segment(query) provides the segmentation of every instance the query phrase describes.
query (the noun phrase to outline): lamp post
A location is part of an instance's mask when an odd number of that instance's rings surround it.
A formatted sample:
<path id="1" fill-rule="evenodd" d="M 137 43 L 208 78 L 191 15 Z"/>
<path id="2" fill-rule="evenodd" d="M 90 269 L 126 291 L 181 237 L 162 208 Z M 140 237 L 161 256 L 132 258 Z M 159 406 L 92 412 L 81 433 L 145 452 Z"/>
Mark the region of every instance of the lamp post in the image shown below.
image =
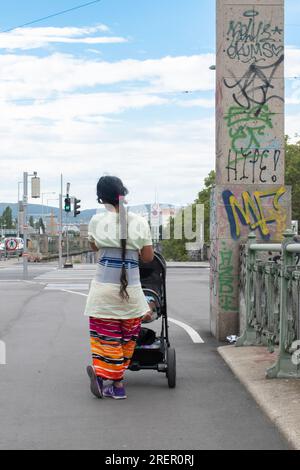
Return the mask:
<path id="1" fill-rule="evenodd" d="M 28 240 L 28 223 L 27 219 L 28 213 L 28 177 L 30 176 L 32 177 L 32 197 L 39 198 L 40 196 L 39 188 L 39 180 L 37 176 L 37 171 L 29 175 L 28 172 L 23 172 L 23 201 L 24 223 L 24 241 L 23 264 L 23 277 L 26 281 L 28 278 L 28 252 L 27 248 Z M 34 183 L 38 183 L 38 184 L 33 184 Z"/>
<path id="2" fill-rule="evenodd" d="M 18 209 L 17 216 L 17 236 L 19 239 L 20 235 L 20 187 L 23 183 L 23 181 L 19 181 L 18 184 L 18 200 L 17 211 Z"/>

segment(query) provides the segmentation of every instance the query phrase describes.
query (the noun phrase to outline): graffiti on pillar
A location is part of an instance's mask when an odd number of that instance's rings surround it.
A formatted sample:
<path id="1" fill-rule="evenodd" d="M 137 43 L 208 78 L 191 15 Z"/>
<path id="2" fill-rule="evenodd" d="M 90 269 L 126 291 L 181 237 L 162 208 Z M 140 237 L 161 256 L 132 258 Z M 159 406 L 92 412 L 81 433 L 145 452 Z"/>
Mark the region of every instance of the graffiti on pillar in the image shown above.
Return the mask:
<path id="1" fill-rule="evenodd" d="M 229 44 L 226 51 L 229 58 L 240 61 L 244 63 L 264 61 L 274 58 L 279 57 L 282 53 L 284 49 L 283 40 L 283 30 L 278 24 L 273 24 L 269 21 L 265 21 L 260 18 L 260 13 L 253 8 L 244 12 L 242 20 L 230 21 L 229 27 L 227 33 L 227 41 Z"/>
<path id="2" fill-rule="evenodd" d="M 229 190 L 224 191 L 222 195 L 230 227 L 230 231 L 232 239 L 237 240 L 242 236 L 241 227 L 246 226 L 253 231 L 259 230 L 262 239 L 267 240 L 271 239 L 271 231 L 270 226 L 276 224 L 276 232 L 279 236 L 285 228 L 287 219 L 287 210 L 281 204 L 281 199 L 286 192 L 286 188 L 281 187 L 278 189 L 274 189 L 266 191 L 255 191 L 251 195 L 249 191 L 242 192 L 240 199 Z"/>
<path id="3" fill-rule="evenodd" d="M 233 151 L 240 153 L 242 149 L 247 152 L 250 149 L 261 149 L 262 137 L 266 136 L 266 131 L 273 128 L 273 124 L 272 119 L 275 114 L 270 112 L 268 105 L 263 106 L 255 106 L 248 111 L 237 106 L 230 107 L 228 113 L 225 117 L 229 131 L 229 135 L 231 140 L 231 147 Z"/>
<path id="4" fill-rule="evenodd" d="M 221 247 L 220 253 L 219 276 L 219 293 L 220 305 L 223 310 L 228 312 L 237 311 L 237 299 L 235 293 L 235 289 L 236 289 L 234 276 L 233 255 L 233 251 L 226 244 L 226 242 L 222 242 Z"/>
<path id="5" fill-rule="evenodd" d="M 250 65 L 246 72 L 241 79 L 237 79 L 234 73 L 229 71 L 232 78 L 230 79 L 224 79 L 224 83 L 227 88 L 233 90 L 233 99 L 236 105 L 243 109 L 250 110 L 253 106 L 257 106 L 256 111 L 256 115 L 259 115 L 261 108 L 269 102 L 275 99 L 282 101 L 284 101 L 283 97 L 274 92 L 275 85 L 274 84 L 274 77 L 279 67 L 284 61 L 284 53 L 273 64 L 266 66 L 258 65 L 254 63 Z"/>
<path id="6" fill-rule="evenodd" d="M 277 183 L 277 171 L 281 157 L 281 150 L 265 149 L 245 150 L 241 147 L 240 151 L 235 149 L 236 150 L 229 149 L 228 156 L 228 162 L 226 168 L 228 174 L 227 178 L 228 182 L 236 181 L 247 182 L 251 184 L 255 183 L 257 179 L 257 174 L 260 183 Z"/>
<path id="7" fill-rule="evenodd" d="M 245 182 L 254 183 L 258 181 L 262 183 L 276 183 L 278 179 L 277 170 L 281 170 L 280 161 L 282 153 L 283 142 L 276 138 L 275 122 L 276 114 L 270 110 L 274 100 L 284 102 L 284 98 L 279 95 L 279 91 L 275 91 L 274 77 L 279 67 L 284 61 L 283 53 L 272 65 L 265 66 L 252 63 L 241 79 L 237 79 L 233 73 L 229 71 L 232 79 L 224 79 L 224 84 L 227 89 L 232 91 L 232 103 L 224 117 L 227 126 L 230 143 L 227 166 L 228 174 L 228 182 L 239 180 Z"/>

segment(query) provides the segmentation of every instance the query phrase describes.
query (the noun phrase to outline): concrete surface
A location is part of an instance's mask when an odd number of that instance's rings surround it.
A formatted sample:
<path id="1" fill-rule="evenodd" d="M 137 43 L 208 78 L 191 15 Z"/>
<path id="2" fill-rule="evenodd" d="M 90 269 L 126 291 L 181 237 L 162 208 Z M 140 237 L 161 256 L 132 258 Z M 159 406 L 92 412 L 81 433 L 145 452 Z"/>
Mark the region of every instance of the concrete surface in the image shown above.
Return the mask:
<path id="1" fill-rule="evenodd" d="M 262 347 L 249 347 L 237 348 L 234 346 L 228 346 L 217 349 L 227 364 L 253 397 L 272 422 L 277 426 L 279 431 L 287 440 L 291 448 L 300 450 L 300 380 L 288 380 L 276 379 L 272 380 L 266 379 L 265 374 L 266 370 L 276 362 L 276 353 L 270 354 L 266 348 Z"/>
<path id="2" fill-rule="evenodd" d="M 22 264 L 22 260 L 20 259 L 12 258 L 4 260 L 3 258 L 1 259 L 0 260 L 0 269 L 3 268 L 5 268 L 10 266 L 14 266 L 20 264 L 20 265 Z"/>
<path id="3" fill-rule="evenodd" d="M 199 333 L 205 341 L 204 345 L 194 344 L 186 331 L 170 323 L 170 334 L 172 345 L 176 348 L 178 365 L 178 384 L 176 390 L 169 390 L 165 376 L 156 372 L 128 373 L 127 382 L 128 400 L 120 403 L 108 400 L 98 401 L 90 394 L 89 383 L 85 370 L 90 361 L 88 322 L 83 316 L 85 302 L 84 293 L 78 289 L 79 295 L 53 290 L 46 290 L 48 286 L 71 284 L 74 291 L 93 276 L 94 266 L 79 266 L 73 270 L 60 272 L 54 269 L 33 265 L 29 267 L 31 282 L 14 281 L 20 274 L 20 268 L 8 268 L 0 271 L 0 340 L 5 341 L 7 349 L 7 366 L 0 366 L 0 449 L 114 449 L 137 450 L 165 449 L 178 450 L 215 449 L 252 450 L 287 449 L 287 445 L 250 396 L 225 365 L 217 351 L 219 344 L 209 334 L 209 308 L 208 271 L 201 269 L 168 269 L 169 314 L 172 318 L 187 323 Z"/>
<path id="4" fill-rule="evenodd" d="M 167 267 L 170 268 L 195 268 L 199 269 L 200 268 L 209 269 L 210 267 L 209 263 L 207 262 L 167 262 Z"/>

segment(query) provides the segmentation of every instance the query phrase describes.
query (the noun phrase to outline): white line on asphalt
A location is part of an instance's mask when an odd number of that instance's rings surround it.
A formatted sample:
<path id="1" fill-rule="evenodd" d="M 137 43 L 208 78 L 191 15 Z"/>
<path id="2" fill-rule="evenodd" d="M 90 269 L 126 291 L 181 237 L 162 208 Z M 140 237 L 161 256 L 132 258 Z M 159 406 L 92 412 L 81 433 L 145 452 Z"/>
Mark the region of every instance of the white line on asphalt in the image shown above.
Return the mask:
<path id="1" fill-rule="evenodd" d="M 45 290 L 52 290 L 50 291 L 57 290 L 71 290 L 76 289 L 80 291 L 88 291 L 90 286 L 88 285 L 90 284 L 76 284 L 72 283 L 74 284 L 47 284 L 45 288 Z"/>
<path id="2" fill-rule="evenodd" d="M 64 289 L 59 289 L 60 291 L 68 293 L 75 294 L 81 296 L 86 297 L 89 295 L 78 292 Z"/>
<path id="3" fill-rule="evenodd" d="M 188 333 L 192 340 L 195 344 L 204 344 L 204 341 L 198 333 L 190 326 L 185 323 L 182 322 L 169 317 L 169 321 L 178 326 L 182 328 Z"/>
<path id="4" fill-rule="evenodd" d="M 188 334 L 191 338 L 194 344 L 204 344 L 204 342 L 200 335 L 190 326 L 185 323 L 182 322 L 168 317 L 168 320 L 174 324 L 184 329 Z M 82 296 L 86 297 L 89 295 L 73 291 L 72 291 L 64 289 L 59 289 L 64 292 Z"/>

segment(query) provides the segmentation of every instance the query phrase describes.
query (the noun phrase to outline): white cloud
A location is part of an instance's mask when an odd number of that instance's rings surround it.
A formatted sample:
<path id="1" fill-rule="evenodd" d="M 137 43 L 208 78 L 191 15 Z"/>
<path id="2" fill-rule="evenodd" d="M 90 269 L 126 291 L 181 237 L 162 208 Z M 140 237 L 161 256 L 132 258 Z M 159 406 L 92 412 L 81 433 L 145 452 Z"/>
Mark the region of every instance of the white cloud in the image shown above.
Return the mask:
<path id="1" fill-rule="evenodd" d="M 0 49 L 13 50 L 27 50 L 40 48 L 48 46 L 51 44 L 57 44 L 61 43 L 68 44 L 95 44 L 122 43 L 127 42 L 127 39 L 121 37 L 107 36 L 99 36 L 98 33 L 105 33 L 109 32 L 109 28 L 104 25 L 99 25 L 94 27 L 79 28 L 73 27 L 47 27 L 25 28 L 19 28 L 7 33 L 0 33 Z"/>
<path id="2" fill-rule="evenodd" d="M 161 58 L 154 60 L 126 60 L 110 62 L 95 58 L 80 58 L 64 54 L 53 54 L 43 57 L 28 55 L 7 54 L 0 56 L 0 95 L 1 111 L 0 132 L 1 148 L 0 171 L 1 177 L 0 200 L 15 200 L 18 179 L 23 171 L 38 171 L 42 179 L 44 191 L 55 191 L 59 185 L 59 175 L 62 171 L 72 182 L 74 190 L 83 201 L 83 206 L 95 207 L 95 184 L 99 176 L 105 172 L 118 174 L 125 180 L 132 192 L 132 202 L 153 200 L 156 186 L 162 200 L 166 202 L 187 203 L 195 198 L 208 173 L 214 166 L 214 121 L 213 116 L 214 100 L 206 97 L 195 98 L 187 95 L 187 99 L 177 98 L 177 93 L 186 91 L 197 92 L 214 92 L 215 74 L 208 67 L 216 61 L 213 54 Z M 300 76 L 300 50 L 292 48 L 287 50 L 286 72 L 288 76 Z M 97 33 L 95 30 L 59 31 L 59 38 L 86 39 Z M 208 117 L 204 119 L 181 118 L 182 107 L 204 108 Z M 300 116 L 287 117 L 287 132 L 291 135 L 296 133 Z M 123 112 L 143 109 L 142 120 L 122 115 Z M 292 94 L 287 97 L 290 102 L 299 99 L 297 83 L 293 83 Z M 160 118 L 147 116 L 151 108 L 158 107 L 162 112 Z M 166 104 L 173 107 L 169 117 L 164 110 Z M 48 36 L 58 37 L 57 31 L 49 31 Z M 12 167 L 17 168 L 12 177 Z"/>
<path id="3" fill-rule="evenodd" d="M 180 106 L 188 108 L 193 107 L 199 107 L 207 109 L 216 107 L 215 106 L 215 99 L 210 99 L 201 98 L 197 99 L 192 99 L 185 101 L 178 100 L 177 103 Z"/>
<path id="4" fill-rule="evenodd" d="M 100 60 L 80 59 L 70 55 L 60 54 L 55 54 L 45 57 L 38 57 L 30 55 L 21 56 L 8 54 L 0 56 L 0 99 L 39 98 L 46 98 L 56 93 L 66 93 L 74 91 L 79 88 L 91 88 L 103 85 L 129 84 L 131 82 L 147 82 L 153 92 L 194 91 L 209 91 L 214 89 L 214 76 L 208 69 L 213 59 L 213 55 L 170 57 L 154 60 L 125 60 L 112 63 Z"/>

